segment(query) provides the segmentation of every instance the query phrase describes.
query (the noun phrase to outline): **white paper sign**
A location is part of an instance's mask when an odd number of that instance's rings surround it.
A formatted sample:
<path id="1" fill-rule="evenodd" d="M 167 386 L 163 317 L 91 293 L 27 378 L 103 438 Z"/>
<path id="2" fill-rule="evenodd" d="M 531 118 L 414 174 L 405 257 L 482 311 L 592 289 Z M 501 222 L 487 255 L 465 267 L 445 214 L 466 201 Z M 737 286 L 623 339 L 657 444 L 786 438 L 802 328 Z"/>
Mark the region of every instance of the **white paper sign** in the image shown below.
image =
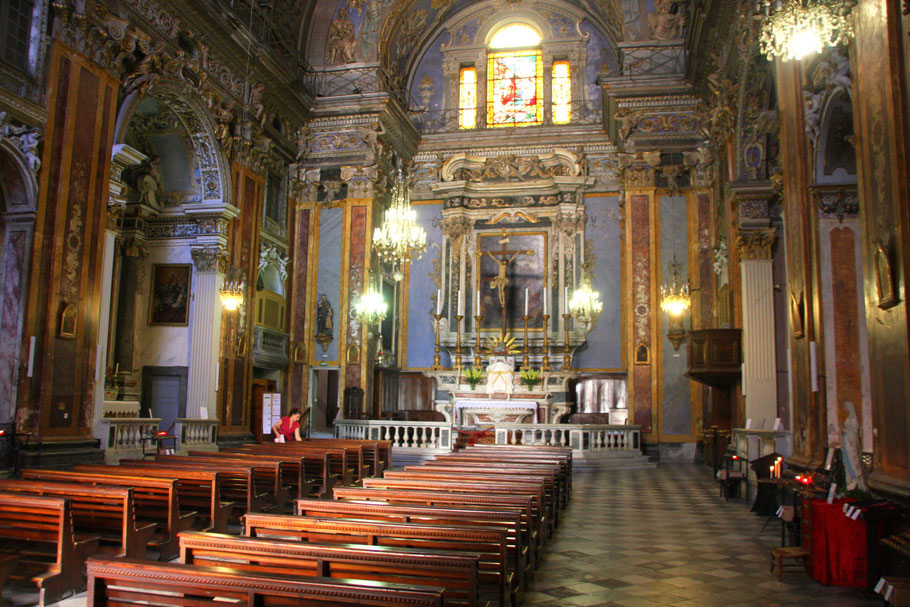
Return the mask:
<path id="1" fill-rule="evenodd" d="M 827 502 L 828 504 L 832 504 L 833 502 L 835 493 L 837 488 L 837 484 L 836 483 L 832 483 L 829 489 L 827 498 Z"/>
<path id="2" fill-rule="evenodd" d="M 752 425 L 752 420 L 751 418 L 747 418 L 745 426 L 746 429 L 751 429 Z"/>
<path id="3" fill-rule="evenodd" d="M 271 394 L 266 392 L 263 396 L 262 407 L 262 434 L 268 434 L 272 432 L 272 427 Z"/>

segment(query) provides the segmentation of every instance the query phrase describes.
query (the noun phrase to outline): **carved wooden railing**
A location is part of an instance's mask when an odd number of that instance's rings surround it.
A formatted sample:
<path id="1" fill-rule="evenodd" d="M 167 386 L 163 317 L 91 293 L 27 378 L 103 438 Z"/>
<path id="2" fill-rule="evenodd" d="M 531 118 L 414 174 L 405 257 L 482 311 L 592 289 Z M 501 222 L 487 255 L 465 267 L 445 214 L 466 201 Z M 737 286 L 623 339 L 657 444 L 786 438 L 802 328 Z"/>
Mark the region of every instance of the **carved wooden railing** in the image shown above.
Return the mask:
<path id="1" fill-rule="evenodd" d="M 387 420 L 337 420 L 334 425 L 334 438 L 366 440 L 382 440 L 391 441 L 394 449 L 452 449 L 452 425 L 448 422 L 393 421 Z"/>
<path id="2" fill-rule="evenodd" d="M 218 420 L 177 418 L 173 432 L 177 439 L 177 445 L 178 451 L 184 452 L 192 450 L 217 450 L 217 430 Z"/>
<path id="3" fill-rule="evenodd" d="M 636 425 L 547 424 L 496 423 L 495 428 L 496 444 L 509 445 L 537 445 L 570 447 L 575 451 L 596 453 L 601 452 L 640 450 L 640 426 Z"/>

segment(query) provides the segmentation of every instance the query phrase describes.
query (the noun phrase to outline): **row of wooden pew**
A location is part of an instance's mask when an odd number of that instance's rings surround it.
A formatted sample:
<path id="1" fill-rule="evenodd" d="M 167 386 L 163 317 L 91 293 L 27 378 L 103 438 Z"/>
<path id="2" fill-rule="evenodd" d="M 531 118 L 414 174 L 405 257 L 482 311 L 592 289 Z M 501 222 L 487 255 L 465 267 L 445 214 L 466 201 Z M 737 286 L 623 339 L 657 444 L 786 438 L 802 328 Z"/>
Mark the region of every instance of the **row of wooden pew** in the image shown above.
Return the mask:
<path id="1" fill-rule="evenodd" d="M 68 592 L 85 589 L 84 562 L 89 555 L 99 554 L 140 559 L 151 557 L 167 561 L 178 556 L 178 533 L 186 530 L 225 531 L 232 520 L 238 524 L 246 512 L 285 511 L 293 507 L 294 500 L 312 496 L 330 496 L 333 486 L 354 483 L 361 475 L 382 473 L 390 459 L 390 444 L 379 441 L 312 440 L 293 445 L 252 445 L 219 453 L 195 453 L 191 457 L 163 456 L 154 461 L 121 461 L 119 466 L 75 465 L 71 471 L 24 470 L 19 480 L 0 480 L 0 590 L 7 579 L 29 580 L 37 587 L 41 605 L 57 601 Z"/>
<path id="2" fill-rule="evenodd" d="M 161 457 L 152 462 L 123 462 L 121 466 L 78 467 L 71 473 L 28 471 L 20 483 L 22 492 L 41 490 L 40 484 L 78 483 L 90 488 L 132 493 L 134 517 L 120 528 L 135 528 L 131 535 L 100 534 L 74 558 L 76 562 L 104 546 L 118 559 L 91 557 L 87 562 L 88 604 L 202 605 L 217 598 L 249 604 L 376 605 L 518 605 L 571 490 L 571 451 L 555 448 L 478 446 L 398 471 L 386 470 L 391 457 L 387 442 L 326 441 L 303 444 L 257 445 L 214 453 Z M 153 562 L 146 559 L 146 545 L 154 546 L 165 561 L 179 552 L 179 563 Z M 66 504 L 74 515 L 76 500 L 63 500 Z M 168 497 L 161 481 L 171 481 Z M 159 496 L 139 502 L 139 494 Z M 70 572 L 68 582 L 79 584 Z M 243 535 L 224 533 L 236 529 Z"/>

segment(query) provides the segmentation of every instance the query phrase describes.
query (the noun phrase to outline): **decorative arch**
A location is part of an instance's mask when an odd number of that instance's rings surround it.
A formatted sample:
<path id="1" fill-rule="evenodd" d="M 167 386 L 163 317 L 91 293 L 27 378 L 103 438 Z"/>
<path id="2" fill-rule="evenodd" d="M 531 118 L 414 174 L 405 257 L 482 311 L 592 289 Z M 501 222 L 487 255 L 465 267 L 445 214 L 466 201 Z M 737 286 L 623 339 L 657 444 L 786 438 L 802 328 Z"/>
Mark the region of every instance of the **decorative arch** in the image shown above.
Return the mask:
<path id="1" fill-rule="evenodd" d="M 198 203 L 207 207 L 218 206 L 230 206 L 232 193 L 230 174 L 230 162 L 215 137 L 215 126 L 208 110 L 199 99 L 187 96 L 182 91 L 182 84 L 173 81 L 161 80 L 146 96 L 155 99 L 164 104 L 177 118 L 185 131 L 193 156 L 191 160 L 194 170 L 195 199 L 187 202 Z M 124 101 L 119 111 L 115 133 L 115 143 L 124 143 L 128 127 L 143 99 L 137 92 L 128 96 Z"/>
<path id="2" fill-rule="evenodd" d="M 33 165 L 11 137 L 0 138 L 0 283 L 5 287 L 0 293 L 0 331 L 5 337 L 0 343 L 0 424 L 14 422 L 16 415 L 17 392 L 19 378 L 20 360 L 24 347 L 22 332 L 28 287 L 28 274 L 37 206 L 38 185 Z"/>
<path id="3" fill-rule="evenodd" d="M 842 88 L 833 92 L 827 100 L 823 110 L 815 152 L 815 183 L 820 184 L 855 184 L 857 180 L 856 154 L 853 142 L 853 111 L 852 100 L 845 89 Z"/>

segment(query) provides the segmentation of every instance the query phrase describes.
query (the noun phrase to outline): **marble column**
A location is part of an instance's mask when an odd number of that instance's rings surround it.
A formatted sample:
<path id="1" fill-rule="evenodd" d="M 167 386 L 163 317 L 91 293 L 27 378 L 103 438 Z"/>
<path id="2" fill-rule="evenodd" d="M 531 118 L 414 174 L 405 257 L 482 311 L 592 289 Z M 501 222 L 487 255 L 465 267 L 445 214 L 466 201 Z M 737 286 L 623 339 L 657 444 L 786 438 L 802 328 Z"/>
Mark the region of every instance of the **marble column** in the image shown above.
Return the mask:
<path id="1" fill-rule="evenodd" d="M 216 406 L 216 393 L 222 313 L 219 291 L 224 282 L 224 265 L 228 255 L 223 247 L 216 245 L 191 249 L 195 270 L 193 281 L 193 298 L 190 314 L 189 373 L 188 377 L 186 417 L 190 419 L 215 419 L 217 415 Z"/>
<path id="2" fill-rule="evenodd" d="M 745 418 L 752 418 L 753 428 L 771 429 L 777 414 L 777 391 L 775 337 L 773 265 L 771 248 L 776 234 L 773 229 L 743 229 L 737 233 L 737 245 L 740 259 L 743 329 L 743 367 L 742 380 L 745 399 Z"/>

